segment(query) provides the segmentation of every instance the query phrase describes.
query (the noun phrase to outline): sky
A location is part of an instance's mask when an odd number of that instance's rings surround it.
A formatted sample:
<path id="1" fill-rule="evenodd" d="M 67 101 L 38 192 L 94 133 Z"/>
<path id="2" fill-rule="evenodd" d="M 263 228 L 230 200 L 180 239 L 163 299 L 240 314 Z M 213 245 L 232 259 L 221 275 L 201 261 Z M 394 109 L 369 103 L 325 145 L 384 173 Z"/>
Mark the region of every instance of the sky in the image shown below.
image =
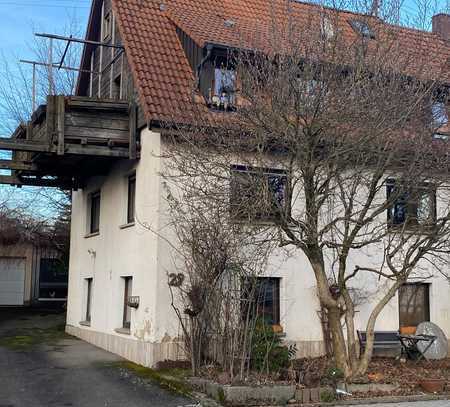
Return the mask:
<path id="1" fill-rule="evenodd" d="M 29 52 L 27 46 L 33 39 L 33 27 L 51 33 L 57 33 L 63 31 L 66 25 L 76 18 L 83 29 L 86 27 L 91 0 L 0 0 L 0 31 L 1 45 L 0 50 L 6 54 L 20 54 L 21 57 L 26 58 Z"/>

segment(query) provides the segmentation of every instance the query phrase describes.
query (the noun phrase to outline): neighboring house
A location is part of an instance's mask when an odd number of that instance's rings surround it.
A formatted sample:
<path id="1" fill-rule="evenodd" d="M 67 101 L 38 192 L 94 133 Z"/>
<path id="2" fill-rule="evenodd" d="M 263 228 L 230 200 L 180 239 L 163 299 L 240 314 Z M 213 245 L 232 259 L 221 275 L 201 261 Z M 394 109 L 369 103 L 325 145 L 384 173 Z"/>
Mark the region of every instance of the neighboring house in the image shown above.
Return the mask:
<path id="1" fill-rule="evenodd" d="M 171 299 L 167 281 L 167 271 L 173 267 L 170 246 L 165 240 L 142 225 L 148 225 L 157 230 L 164 225 L 163 218 L 166 209 L 160 172 L 164 167 L 165 136 L 160 122 L 175 119 L 184 120 L 195 107 L 209 114 L 218 108 L 224 110 L 239 102 L 220 94 L 216 84 L 223 80 L 220 64 L 227 48 L 242 45 L 234 27 L 242 23 L 249 30 L 258 22 L 270 19 L 269 0 L 210 1 L 176 0 L 95 0 L 92 7 L 83 54 L 76 98 L 50 97 L 47 106 L 39 108 L 32 118 L 31 126 L 18 128 L 11 141 L 0 142 L 0 147 L 15 150 L 12 177 L 0 177 L 0 182 L 12 184 L 62 186 L 73 190 L 73 196 L 67 332 L 143 365 L 152 366 L 163 359 L 175 359 L 183 355 L 178 345 L 181 331 L 176 317 L 171 308 Z M 264 306 L 272 324 L 282 326 L 286 340 L 297 344 L 298 356 L 316 356 L 325 353 L 313 272 L 305 258 L 299 255 L 283 263 L 261 283 L 273 294 Z M 401 289 L 398 297 L 388 305 L 380 317 L 376 329 L 393 330 L 425 320 L 435 321 L 450 336 L 450 300 L 448 283 L 437 277 L 426 284 L 410 284 Z M 403 47 L 413 49 L 419 54 L 430 53 L 429 75 L 440 70 L 437 61 L 450 57 L 450 15 L 439 15 L 434 18 L 434 34 L 397 27 Z M 342 12 L 340 16 L 349 36 L 358 35 L 347 22 L 356 18 L 355 14 Z M 292 6 L 297 14 L 314 12 L 316 6 L 292 1 Z M 358 328 L 363 328 L 369 309 L 362 305 L 358 317 Z M 197 76 L 200 91 L 193 98 L 192 89 Z M 26 159 L 30 154 L 36 156 L 31 167 Z M 100 47 L 97 42 L 105 42 L 116 47 Z M 305 273 L 298 273 L 298 264 L 304 265 Z M 240 171 L 239 163 L 235 163 L 234 171 Z M 56 179 L 47 179 L 43 175 L 52 175 Z"/>
<path id="2" fill-rule="evenodd" d="M 63 305 L 67 299 L 68 275 L 67 267 L 61 262 L 60 255 L 42 233 L 26 231 L 17 220 L 10 220 L 6 222 L 0 221 L 1 232 L 0 239 L 0 306 L 19 306 L 42 305 Z"/>

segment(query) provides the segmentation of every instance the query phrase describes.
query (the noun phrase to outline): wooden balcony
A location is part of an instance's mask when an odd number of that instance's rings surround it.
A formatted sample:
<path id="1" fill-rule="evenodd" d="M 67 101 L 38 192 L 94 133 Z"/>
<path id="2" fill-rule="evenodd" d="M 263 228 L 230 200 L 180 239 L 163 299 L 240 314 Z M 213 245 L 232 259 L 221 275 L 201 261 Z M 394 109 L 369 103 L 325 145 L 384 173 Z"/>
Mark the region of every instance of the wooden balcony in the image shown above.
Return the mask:
<path id="1" fill-rule="evenodd" d="M 11 138 L 0 138 L 0 149 L 12 151 L 12 160 L 0 160 L 0 169 L 11 170 L 11 175 L 0 175 L 0 184 L 44 186 L 53 186 L 70 189 L 82 185 L 84 180 L 91 176 L 105 174 L 114 162 L 120 159 L 138 159 L 138 148 L 136 136 L 136 107 L 131 105 L 126 101 L 96 99 L 85 97 L 48 96 L 47 104 L 39 107 L 34 113 L 30 122 L 17 128 Z"/>

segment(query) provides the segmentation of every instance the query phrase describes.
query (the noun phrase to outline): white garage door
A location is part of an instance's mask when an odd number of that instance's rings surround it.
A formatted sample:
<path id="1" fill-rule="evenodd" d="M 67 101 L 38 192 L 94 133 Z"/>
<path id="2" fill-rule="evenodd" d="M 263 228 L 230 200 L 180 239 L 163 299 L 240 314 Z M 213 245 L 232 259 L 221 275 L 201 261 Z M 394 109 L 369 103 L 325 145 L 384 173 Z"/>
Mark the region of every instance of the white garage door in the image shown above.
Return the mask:
<path id="1" fill-rule="evenodd" d="M 9 258 L 0 258 L 0 306 L 5 305 L 23 305 L 24 301 L 24 291 L 25 269 L 25 259 Z"/>

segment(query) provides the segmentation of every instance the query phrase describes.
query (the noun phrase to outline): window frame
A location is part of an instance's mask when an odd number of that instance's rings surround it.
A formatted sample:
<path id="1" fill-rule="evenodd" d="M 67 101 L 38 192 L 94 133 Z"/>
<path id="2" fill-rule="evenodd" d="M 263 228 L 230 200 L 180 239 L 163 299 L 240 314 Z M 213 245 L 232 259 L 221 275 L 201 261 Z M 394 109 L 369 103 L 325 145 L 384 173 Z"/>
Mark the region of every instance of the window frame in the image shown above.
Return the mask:
<path id="1" fill-rule="evenodd" d="M 264 298 L 261 298 L 261 286 L 264 282 L 271 283 L 273 292 L 272 297 L 272 309 L 270 315 L 271 319 L 267 325 L 272 326 L 280 326 L 281 322 L 281 282 L 282 278 L 280 277 L 266 276 L 268 277 L 243 277 L 241 284 L 241 312 L 243 318 L 247 318 L 247 314 L 256 313 L 256 319 L 262 318 L 264 322 L 267 322 L 264 316 L 265 306 L 261 303 L 264 303 Z M 245 289 L 245 285 L 250 281 L 256 284 L 256 292 L 250 292 Z M 250 294 L 254 294 L 254 298 L 250 299 Z M 249 307 L 256 307 L 253 311 Z M 259 313 L 262 308 L 263 310 L 262 314 Z"/>
<path id="2" fill-rule="evenodd" d="M 94 235 L 100 233 L 100 228 L 101 206 L 101 190 L 97 190 L 89 194 L 89 220 L 88 227 L 89 235 Z M 94 205 L 94 202 L 97 202 L 98 199 L 98 205 Z M 95 210 L 97 207 L 98 211 L 96 213 Z"/>
<path id="3" fill-rule="evenodd" d="M 121 278 L 124 280 L 124 289 L 123 294 L 124 292 L 123 301 L 123 309 L 122 324 L 122 328 L 126 330 L 130 330 L 131 328 L 131 308 L 128 304 L 128 299 L 131 295 L 132 294 L 133 282 L 133 277 L 131 276 L 125 276 Z"/>
<path id="4" fill-rule="evenodd" d="M 230 214 L 233 219 L 238 222 L 244 222 L 275 223 L 283 217 L 290 218 L 292 206 L 288 171 L 284 169 L 257 167 L 244 165 L 232 164 L 230 168 Z M 237 205 L 233 203 L 236 197 L 243 196 L 235 191 L 239 187 L 238 178 L 238 174 L 243 174 L 261 176 L 265 178 L 269 182 L 271 176 L 283 178 L 284 180 L 283 201 L 283 213 L 276 211 L 266 214 L 258 213 L 253 217 L 245 216 L 247 215 L 237 213 L 233 206 L 236 207 Z M 270 186 L 268 186 L 268 190 L 270 190 Z"/>
<path id="5" fill-rule="evenodd" d="M 127 177 L 127 207 L 126 224 L 134 224 L 136 215 L 136 172 Z"/>
<path id="6" fill-rule="evenodd" d="M 449 114 L 448 107 L 445 101 L 439 100 L 435 100 L 432 104 L 431 109 L 433 125 L 438 129 L 439 129 L 449 124 Z"/>
<path id="7" fill-rule="evenodd" d="M 85 321 L 89 323 L 91 323 L 92 317 L 92 308 L 93 278 L 91 277 L 85 279 L 87 285 L 86 286 L 86 298 L 85 317 Z"/>
<path id="8" fill-rule="evenodd" d="M 407 282 L 400 287 L 398 291 L 399 321 L 399 327 L 417 326 L 419 323 L 429 321 L 431 320 L 431 315 L 430 292 L 431 284 L 426 282 Z M 424 308 L 422 312 L 425 316 L 425 320 L 421 321 L 414 321 L 418 324 L 412 324 L 408 320 L 408 323 L 402 324 L 402 315 L 408 314 L 408 308 L 406 312 L 402 311 L 402 295 L 408 294 L 406 291 L 404 294 L 403 290 L 407 291 L 407 289 L 411 287 L 417 287 L 417 289 L 424 289 L 424 302 L 423 306 Z M 407 307 L 409 307 L 413 297 L 410 298 L 412 299 L 408 301 Z M 411 315 L 407 315 L 409 319 L 415 319 Z M 417 296 L 418 291 L 414 292 L 414 296 Z M 414 305 L 416 302 L 414 300 Z"/>
<path id="9" fill-rule="evenodd" d="M 211 88 L 209 99 L 209 103 L 210 107 L 214 109 L 228 111 L 232 111 L 236 109 L 237 89 L 237 71 L 231 67 L 222 64 L 222 66 L 217 63 L 212 65 L 212 79 Z M 225 72 L 222 74 L 222 78 L 226 78 L 228 75 L 232 80 L 232 86 L 233 90 L 226 93 L 227 97 L 223 98 L 222 94 L 217 94 L 216 92 L 218 77 L 218 72 Z"/>
<path id="10" fill-rule="evenodd" d="M 406 209 L 405 210 L 404 220 L 401 222 L 395 222 L 395 213 L 393 213 L 397 205 L 402 205 L 398 202 L 403 197 L 399 195 L 395 200 L 391 202 L 387 210 L 387 223 L 389 228 L 396 229 L 403 228 L 411 230 L 423 228 L 431 228 L 436 225 L 437 215 L 437 190 L 435 185 L 430 182 L 424 182 L 414 188 L 414 191 L 423 191 L 423 193 L 417 195 L 416 199 L 412 203 L 406 199 L 403 205 Z M 420 197 L 425 195 L 428 195 L 431 205 L 430 211 L 431 217 L 428 221 L 422 222 L 419 219 L 418 213 L 420 205 Z M 389 203 L 390 199 L 390 196 L 395 189 L 395 185 L 400 182 L 393 178 L 386 179 L 386 198 Z M 405 191 L 402 195 L 404 196 L 409 193 Z M 413 207 L 414 211 L 410 211 Z"/>

